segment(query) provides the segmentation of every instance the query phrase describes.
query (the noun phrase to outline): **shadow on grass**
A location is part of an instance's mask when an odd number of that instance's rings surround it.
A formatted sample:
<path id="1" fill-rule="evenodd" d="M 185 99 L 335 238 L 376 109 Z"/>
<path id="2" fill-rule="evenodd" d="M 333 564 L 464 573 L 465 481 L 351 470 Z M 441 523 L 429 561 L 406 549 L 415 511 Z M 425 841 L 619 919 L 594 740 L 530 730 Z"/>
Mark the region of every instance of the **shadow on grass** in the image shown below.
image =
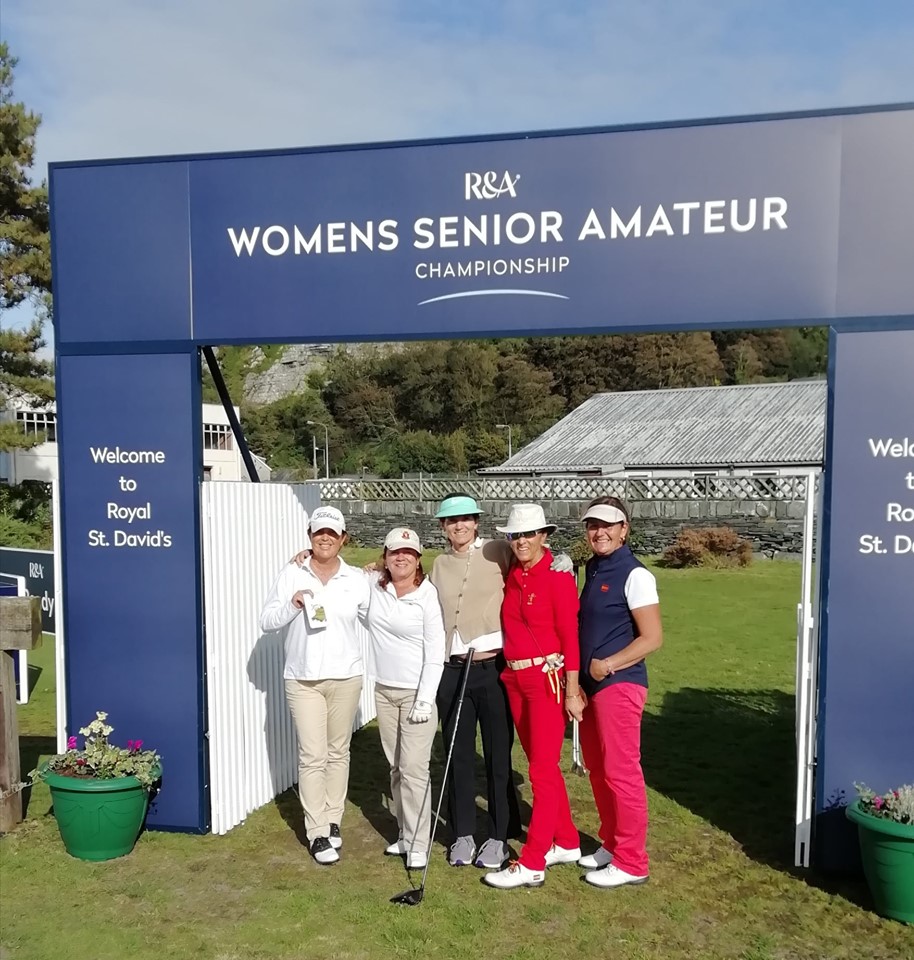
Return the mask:
<path id="1" fill-rule="evenodd" d="M 389 768 L 381 745 L 379 732 L 376 723 L 371 723 L 354 734 L 351 743 L 351 756 L 348 798 L 361 812 L 367 822 L 387 844 L 398 838 L 398 825 L 391 811 L 392 804 L 389 783 Z M 275 804 L 285 822 L 303 845 L 308 846 L 302 811 L 295 786 L 276 797 Z M 446 758 L 446 747 L 439 729 L 433 744 L 430 761 L 432 813 L 437 808 Z M 451 841 L 450 830 L 447 818 L 447 799 L 441 807 L 441 821 L 436 832 L 435 845 L 446 849 Z M 477 799 L 477 837 L 486 837 L 488 817 L 485 805 Z M 476 754 L 477 789 L 485 793 L 485 766 L 482 755 Z M 530 807 L 526 800 L 520 799 L 521 823 L 529 823 Z M 524 784 L 524 777 L 515 770 L 513 775 L 516 787 Z"/>
<path id="2" fill-rule="evenodd" d="M 43 672 L 43 668 L 33 664 L 29 664 L 27 668 L 27 686 L 29 698 L 32 695 Z"/>
<path id="3" fill-rule="evenodd" d="M 30 772 L 36 768 L 41 757 L 56 754 L 56 738 L 51 736 L 42 736 L 24 735 L 19 738 L 21 780 L 26 781 Z M 30 785 L 22 790 L 23 818 L 27 815 L 32 789 Z"/>
<path id="4" fill-rule="evenodd" d="M 793 695 L 774 689 L 741 690 L 684 688 L 666 694 L 659 713 L 644 713 L 642 731 L 642 764 L 648 784 L 731 836 L 749 857 L 832 894 L 836 894 L 867 908 L 872 904 L 865 884 L 856 878 L 834 877 L 794 866 L 795 771 L 795 703 Z"/>

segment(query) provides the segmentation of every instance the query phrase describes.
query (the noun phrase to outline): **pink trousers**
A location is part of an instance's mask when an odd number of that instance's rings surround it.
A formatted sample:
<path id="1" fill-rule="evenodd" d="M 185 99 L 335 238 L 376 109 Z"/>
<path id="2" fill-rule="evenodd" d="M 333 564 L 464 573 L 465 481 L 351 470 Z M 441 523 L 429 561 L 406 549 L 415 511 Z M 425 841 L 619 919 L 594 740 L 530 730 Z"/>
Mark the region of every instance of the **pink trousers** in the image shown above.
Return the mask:
<path id="1" fill-rule="evenodd" d="M 646 876 L 649 872 L 649 862 L 646 850 L 648 812 L 645 782 L 640 762 L 641 720 L 648 689 L 638 684 L 622 682 L 605 687 L 590 699 L 580 726 L 581 745 L 601 823 L 599 835 L 604 847 L 613 854 L 613 864 L 631 875 Z"/>
<path id="2" fill-rule="evenodd" d="M 532 811 L 525 844 L 519 858 L 521 865 L 533 870 L 545 870 L 545 854 L 554 843 L 564 848 L 576 849 L 581 841 L 572 819 L 566 786 L 560 767 L 562 748 L 567 722 L 563 704 L 558 703 L 546 676 L 538 665 L 521 671 L 505 670 L 502 675 L 515 725 L 523 748 L 529 762 L 529 778 L 533 796 Z"/>

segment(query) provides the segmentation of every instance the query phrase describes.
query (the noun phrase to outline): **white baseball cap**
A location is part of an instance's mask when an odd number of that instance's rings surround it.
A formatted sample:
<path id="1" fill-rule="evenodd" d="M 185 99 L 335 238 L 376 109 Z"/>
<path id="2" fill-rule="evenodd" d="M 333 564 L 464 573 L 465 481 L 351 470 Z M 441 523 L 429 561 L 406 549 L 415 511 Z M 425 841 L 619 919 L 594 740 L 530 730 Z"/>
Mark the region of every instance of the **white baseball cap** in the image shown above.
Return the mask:
<path id="1" fill-rule="evenodd" d="M 313 532 L 326 528 L 330 529 L 339 534 L 345 533 L 346 527 L 346 523 L 343 515 L 338 509 L 328 506 L 321 506 L 314 510 L 311 516 L 309 524 L 309 529 Z"/>
<path id="2" fill-rule="evenodd" d="M 415 551 L 418 555 L 422 556 L 423 550 L 422 545 L 418 535 L 414 530 L 404 527 L 395 527 L 387 535 L 384 544 L 385 549 L 392 550 L 407 548 Z"/>

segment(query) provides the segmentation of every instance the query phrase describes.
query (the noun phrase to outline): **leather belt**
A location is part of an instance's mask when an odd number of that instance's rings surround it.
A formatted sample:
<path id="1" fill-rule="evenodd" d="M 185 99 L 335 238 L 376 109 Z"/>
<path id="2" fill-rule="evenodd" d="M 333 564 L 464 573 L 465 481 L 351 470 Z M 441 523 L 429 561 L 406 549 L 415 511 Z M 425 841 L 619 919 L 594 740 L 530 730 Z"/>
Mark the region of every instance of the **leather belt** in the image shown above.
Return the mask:
<path id="1" fill-rule="evenodd" d="M 497 651 L 488 656 L 478 656 L 473 658 L 472 663 L 474 665 L 485 663 L 490 663 L 498 659 L 501 651 Z M 467 657 L 457 655 L 453 655 L 448 659 L 448 664 L 454 666 L 461 666 L 466 663 Z"/>
<path id="2" fill-rule="evenodd" d="M 527 669 L 534 666 L 539 666 L 547 662 L 548 657 L 540 656 L 529 659 L 511 660 L 507 660 L 506 664 L 509 669 L 516 671 Z M 550 657 L 557 656 L 557 654 L 552 654 Z"/>

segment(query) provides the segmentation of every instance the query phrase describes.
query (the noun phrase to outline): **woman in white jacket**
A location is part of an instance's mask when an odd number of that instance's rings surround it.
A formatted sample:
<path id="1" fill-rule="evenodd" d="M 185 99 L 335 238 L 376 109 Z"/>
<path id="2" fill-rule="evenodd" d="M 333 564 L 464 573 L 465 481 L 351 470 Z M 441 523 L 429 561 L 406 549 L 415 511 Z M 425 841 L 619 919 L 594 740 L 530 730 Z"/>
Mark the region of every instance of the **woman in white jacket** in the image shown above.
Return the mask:
<path id="1" fill-rule="evenodd" d="M 431 798 L 429 760 L 437 725 L 436 694 L 443 669 L 445 635 L 438 593 L 421 566 L 422 545 L 418 536 L 412 529 L 397 527 L 386 536 L 381 568 L 369 575 L 372 584 L 367 626 L 371 635 L 378 724 L 385 755 L 389 763 L 393 811 L 399 825 L 399 838 L 384 851 L 389 855 L 405 855 L 408 869 L 424 869 L 429 854 Z"/>
<path id="2" fill-rule="evenodd" d="M 364 680 L 359 623 L 368 613 L 370 585 L 363 572 L 346 564 L 338 554 L 347 540 L 343 515 L 333 507 L 322 506 L 314 511 L 309 522 L 311 553 L 300 566 L 292 561 L 280 571 L 261 612 L 261 628 L 266 632 L 287 628 L 283 677 L 287 701 L 296 727 L 299 744 L 299 791 L 310 852 L 316 863 L 324 865 L 338 862 L 342 838 L 340 828 L 348 788 L 351 734 Z"/>

